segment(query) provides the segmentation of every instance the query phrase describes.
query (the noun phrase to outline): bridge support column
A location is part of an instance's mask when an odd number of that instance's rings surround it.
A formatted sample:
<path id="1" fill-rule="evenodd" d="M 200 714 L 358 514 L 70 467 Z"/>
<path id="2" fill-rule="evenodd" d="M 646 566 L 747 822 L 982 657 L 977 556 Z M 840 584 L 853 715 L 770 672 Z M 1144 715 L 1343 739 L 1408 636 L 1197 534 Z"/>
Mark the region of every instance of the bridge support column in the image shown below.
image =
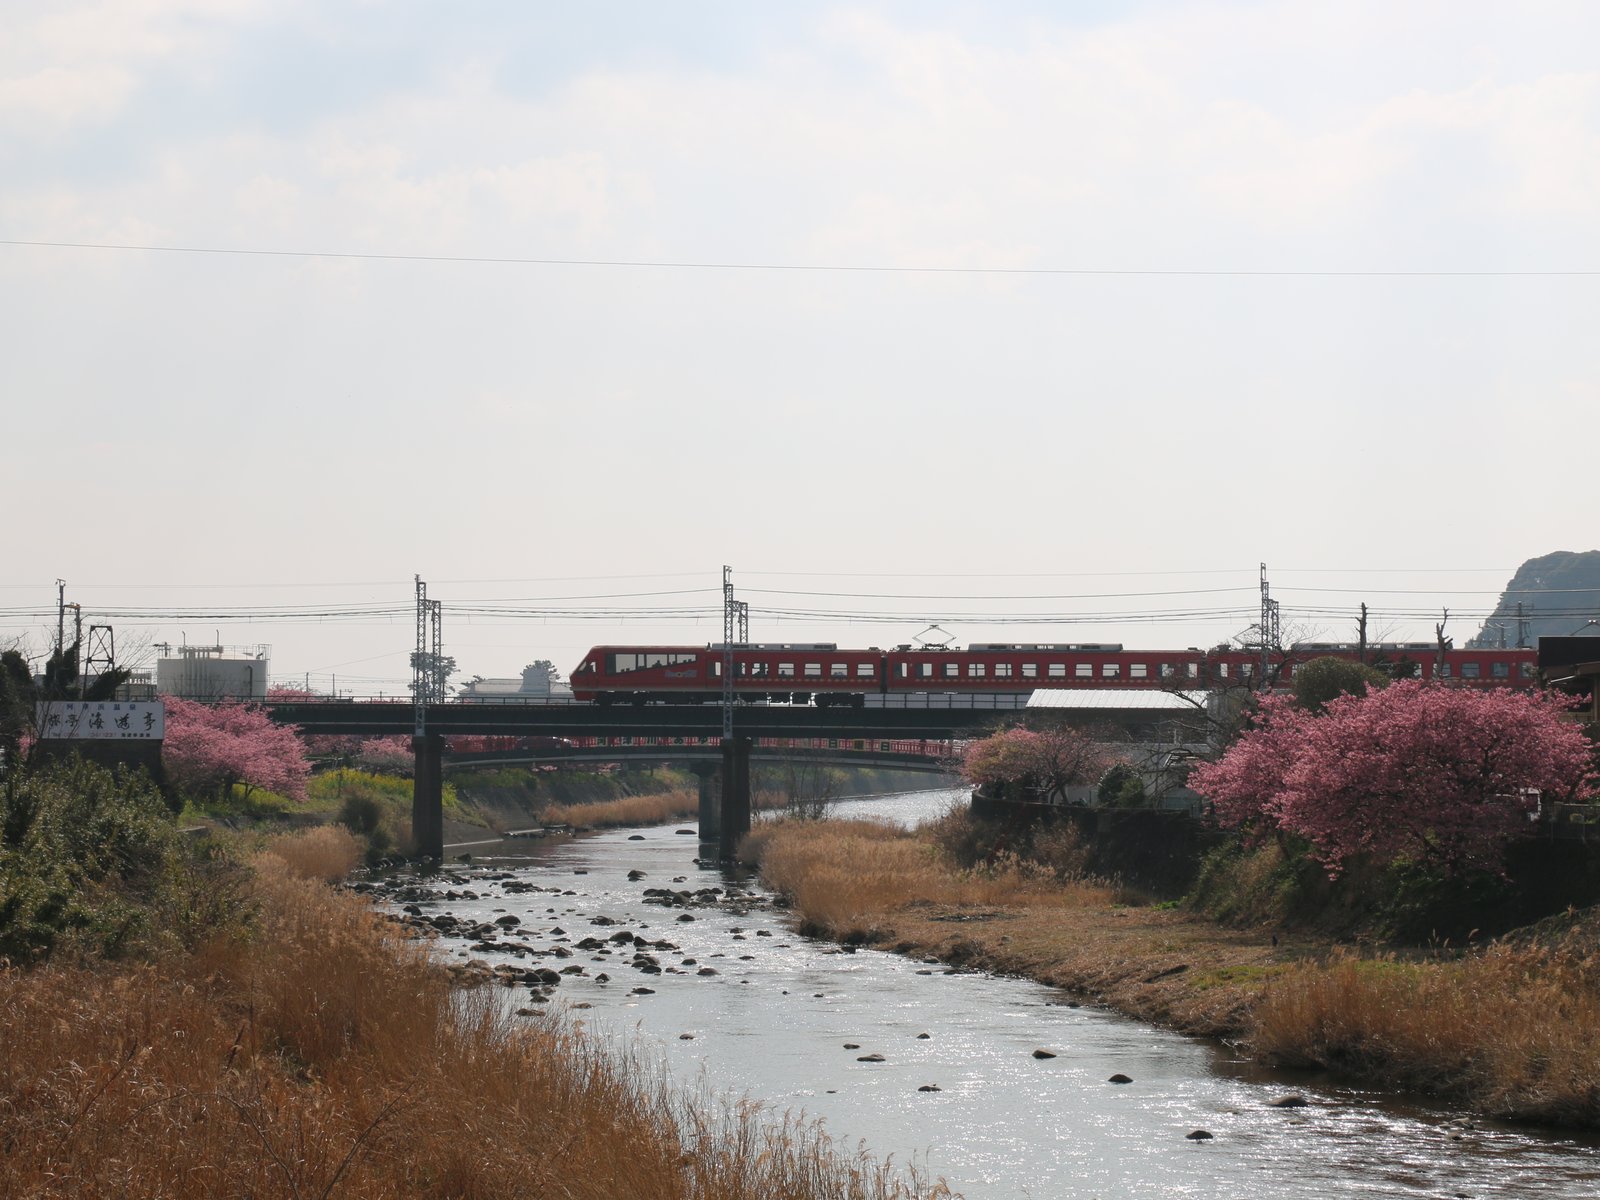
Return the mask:
<path id="1" fill-rule="evenodd" d="M 412 818 L 412 841 L 415 854 L 442 862 L 444 857 L 444 843 L 442 797 L 442 767 L 443 737 L 436 733 L 413 738 L 414 762 L 414 776 Z"/>
<path id="2" fill-rule="evenodd" d="M 752 741 L 749 737 L 736 737 L 722 741 L 722 795 L 719 818 L 719 857 L 723 862 L 733 861 L 739 841 L 751 828 L 750 761 Z"/>
<path id="3" fill-rule="evenodd" d="M 698 791 L 698 838 L 702 846 L 716 844 L 720 839 L 720 817 L 717 782 L 722 768 L 717 763 L 698 763 L 691 768 L 697 779 Z"/>

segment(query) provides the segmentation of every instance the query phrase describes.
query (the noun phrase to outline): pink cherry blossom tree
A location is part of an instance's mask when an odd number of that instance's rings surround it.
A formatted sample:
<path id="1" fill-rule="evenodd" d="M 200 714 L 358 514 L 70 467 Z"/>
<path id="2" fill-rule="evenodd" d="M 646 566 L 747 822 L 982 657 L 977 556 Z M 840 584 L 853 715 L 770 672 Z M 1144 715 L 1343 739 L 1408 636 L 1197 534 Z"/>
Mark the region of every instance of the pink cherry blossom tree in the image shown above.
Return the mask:
<path id="1" fill-rule="evenodd" d="M 166 727 L 162 758 L 168 778 L 179 790 L 194 796 L 224 797 L 235 784 L 242 786 L 247 797 L 257 787 L 297 800 L 305 799 L 309 765 L 305 750 L 294 727 L 274 724 L 260 706 L 229 701 L 212 705 L 166 696 Z"/>
<path id="2" fill-rule="evenodd" d="M 1333 878 L 1358 854 L 1383 865 L 1404 858 L 1433 863 L 1451 871 L 1469 868 L 1500 869 L 1508 839 L 1528 824 L 1533 792 L 1565 799 L 1592 784 L 1591 746 L 1579 727 L 1562 719 L 1563 697 L 1501 689 L 1456 688 L 1405 681 L 1362 697 L 1344 696 L 1329 701 L 1321 717 L 1295 710 L 1283 701 L 1268 701 L 1254 729 L 1246 733 L 1219 761 L 1196 769 L 1190 786 L 1211 801 L 1222 824 L 1262 830 L 1272 829 L 1305 839 Z"/>
<path id="3" fill-rule="evenodd" d="M 362 770 L 374 773 L 393 775 L 409 775 L 415 767 L 415 755 L 412 738 L 404 734 L 361 739 L 359 747 L 354 757 L 354 765 Z"/>
<path id="4" fill-rule="evenodd" d="M 963 755 L 962 772 L 976 786 L 1019 788 L 1045 800 L 1059 800 L 1069 786 L 1098 780 L 1113 760 L 1106 748 L 1082 731 L 1064 727 L 1044 730 L 1008 729 L 969 744 Z"/>

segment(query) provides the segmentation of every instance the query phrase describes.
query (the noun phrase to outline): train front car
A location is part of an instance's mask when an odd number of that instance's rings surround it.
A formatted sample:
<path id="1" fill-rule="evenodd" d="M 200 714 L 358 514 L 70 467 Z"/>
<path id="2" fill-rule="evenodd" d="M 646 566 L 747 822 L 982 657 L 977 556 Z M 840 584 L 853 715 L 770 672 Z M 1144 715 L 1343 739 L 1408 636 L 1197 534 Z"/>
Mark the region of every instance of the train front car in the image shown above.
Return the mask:
<path id="1" fill-rule="evenodd" d="M 751 644 L 733 647 L 734 693 L 741 702 L 862 706 L 867 694 L 882 690 L 884 653 L 879 649 L 841 650 L 834 644 Z M 575 699 L 603 704 L 691 703 L 720 702 L 726 648 L 714 645 L 702 647 L 601 646 L 591 649 L 569 677 Z"/>
<path id="2" fill-rule="evenodd" d="M 700 702 L 720 695 L 720 657 L 703 647 L 681 646 L 602 646 L 591 649 L 569 677 L 575 700 L 599 703 Z"/>

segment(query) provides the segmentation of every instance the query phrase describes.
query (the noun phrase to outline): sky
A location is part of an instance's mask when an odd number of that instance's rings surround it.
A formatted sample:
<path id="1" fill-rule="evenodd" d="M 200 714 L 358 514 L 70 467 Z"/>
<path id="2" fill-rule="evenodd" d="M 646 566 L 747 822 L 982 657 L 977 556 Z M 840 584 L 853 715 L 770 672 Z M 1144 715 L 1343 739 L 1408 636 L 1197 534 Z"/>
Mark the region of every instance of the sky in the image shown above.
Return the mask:
<path id="1" fill-rule="evenodd" d="M 53 634 L 57 584 L 135 660 L 163 641 L 271 646 L 273 678 L 365 694 L 404 688 L 416 575 L 444 605 L 444 646 L 463 676 L 511 676 L 539 657 L 570 670 L 590 644 L 717 642 L 725 563 L 761 641 L 899 645 L 937 623 L 957 641 L 1116 641 L 1144 649 L 1213 644 L 1251 624 L 1264 562 L 1287 628 L 1319 640 L 1349 640 L 1363 599 L 1381 636 L 1427 641 L 1443 608 L 1462 639 L 1526 557 L 1596 547 L 1590 447 L 1600 415 L 1600 9 L 1588 0 L 1199 2 L 592 0 L 588 3 L 376 0 L 8 0 L 0 14 L 0 497 L 10 518 L 0 573 L 0 639 L 42 653 Z"/>

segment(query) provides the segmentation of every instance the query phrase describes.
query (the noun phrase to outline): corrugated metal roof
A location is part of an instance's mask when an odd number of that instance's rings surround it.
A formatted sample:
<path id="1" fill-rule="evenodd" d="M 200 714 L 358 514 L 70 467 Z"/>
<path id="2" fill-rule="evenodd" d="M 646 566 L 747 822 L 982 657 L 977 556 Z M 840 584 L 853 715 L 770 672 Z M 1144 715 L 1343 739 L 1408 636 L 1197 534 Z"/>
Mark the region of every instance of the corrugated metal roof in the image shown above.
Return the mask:
<path id="1" fill-rule="evenodd" d="M 1205 691 L 1189 691 L 1173 693 L 1157 689 L 1135 688 L 1100 689 L 1088 688 L 1035 689 L 1025 705 L 1030 709 L 1087 709 L 1165 711 L 1204 711 L 1207 695 Z"/>

